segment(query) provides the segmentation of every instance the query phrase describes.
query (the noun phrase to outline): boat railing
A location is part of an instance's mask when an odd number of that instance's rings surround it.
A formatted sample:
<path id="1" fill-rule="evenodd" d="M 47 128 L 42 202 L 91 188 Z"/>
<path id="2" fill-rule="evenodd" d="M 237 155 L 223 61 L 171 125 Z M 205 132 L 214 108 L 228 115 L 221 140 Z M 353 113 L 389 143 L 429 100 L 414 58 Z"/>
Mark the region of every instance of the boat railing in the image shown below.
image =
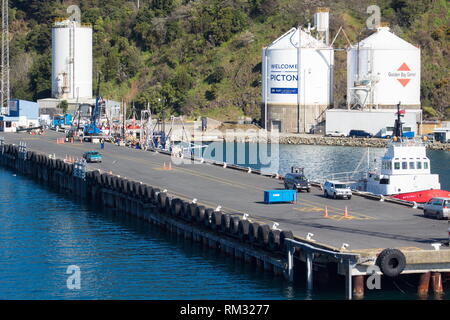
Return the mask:
<path id="1" fill-rule="evenodd" d="M 362 180 L 363 179 L 367 176 L 367 171 L 351 171 L 347 172 L 344 172 L 334 173 L 321 177 L 317 177 L 313 180 L 323 183 L 328 180 L 340 181 L 341 182 L 348 184 L 355 183 Z"/>
<path id="2" fill-rule="evenodd" d="M 423 141 L 413 140 L 412 140 L 406 139 L 408 140 L 396 141 L 392 141 L 387 144 L 388 148 L 389 146 L 402 147 L 425 147 L 426 145 Z"/>

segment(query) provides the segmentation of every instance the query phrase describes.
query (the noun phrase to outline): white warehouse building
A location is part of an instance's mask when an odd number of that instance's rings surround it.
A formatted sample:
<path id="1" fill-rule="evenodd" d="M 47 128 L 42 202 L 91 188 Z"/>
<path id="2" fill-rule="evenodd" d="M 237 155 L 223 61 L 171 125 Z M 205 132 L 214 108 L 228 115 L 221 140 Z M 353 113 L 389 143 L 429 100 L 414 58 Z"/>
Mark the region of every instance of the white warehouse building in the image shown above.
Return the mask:
<path id="1" fill-rule="evenodd" d="M 313 36 L 310 28 L 303 30 L 299 28 L 293 28 L 262 50 L 262 105 L 261 116 L 263 125 L 268 131 L 275 130 L 282 132 L 308 132 L 325 119 L 325 111 L 333 102 L 333 78 L 334 50 L 327 44 L 328 34 L 328 9 L 323 8 L 315 14 L 315 29 L 323 38 L 319 39 Z"/>
<path id="2" fill-rule="evenodd" d="M 375 109 L 363 111 L 359 110 L 333 109 L 326 110 L 326 133 L 331 133 L 336 132 L 341 133 L 347 136 L 349 135 L 350 130 L 363 130 L 377 137 L 384 136 L 392 136 L 393 134 L 394 124 L 397 117 L 397 110 L 389 109 Z M 418 134 L 418 125 L 422 120 L 422 114 L 421 110 L 407 110 L 402 118 L 404 132 L 414 132 L 414 136 Z"/>

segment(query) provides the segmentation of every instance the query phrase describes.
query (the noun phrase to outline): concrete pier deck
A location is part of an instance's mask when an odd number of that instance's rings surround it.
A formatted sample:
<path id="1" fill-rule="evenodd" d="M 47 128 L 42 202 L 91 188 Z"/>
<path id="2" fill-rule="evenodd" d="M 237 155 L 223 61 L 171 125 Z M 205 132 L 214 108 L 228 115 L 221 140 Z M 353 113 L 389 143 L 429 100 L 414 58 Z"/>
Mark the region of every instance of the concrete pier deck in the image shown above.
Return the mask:
<path id="1" fill-rule="evenodd" d="M 172 170 L 164 170 L 164 164 L 168 164 L 171 158 L 167 155 L 106 144 L 102 152 L 104 159 L 102 163 L 88 165 L 89 169 L 98 169 L 145 183 L 166 190 L 171 195 L 186 199 L 198 198 L 198 203 L 214 208 L 220 204 L 223 212 L 245 214 L 249 214 L 251 219 L 267 222 L 279 222 L 279 228 L 292 231 L 297 239 L 304 240 L 309 232 L 314 234 L 312 243 L 333 250 L 339 250 L 344 242 L 349 245 L 347 252 L 373 255 L 386 248 L 400 248 L 409 261 L 420 264 L 427 263 L 450 264 L 450 251 L 448 246 L 442 246 L 440 251 L 435 252 L 431 244 L 448 242 L 448 221 L 425 218 L 421 210 L 386 202 L 380 202 L 353 195 L 352 200 L 336 200 L 324 198 L 320 189 L 313 187 L 310 193 L 299 193 L 299 201 L 295 204 L 274 204 L 268 205 L 263 203 L 263 191 L 271 189 L 283 189 L 283 181 L 208 164 L 185 164 L 178 166 L 172 163 Z M 86 150 L 99 150 L 101 145 L 81 142 L 57 144 L 55 139 L 65 137 L 62 133 L 48 131 L 42 136 L 34 136 L 24 133 L 2 133 L 6 143 L 19 144 L 20 141 L 26 142 L 28 150 L 35 151 L 46 154 L 54 154 L 61 159 L 67 155 L 79 159 Z M 324 217 L 325 205 L 328 209 L 328 217 Z M 345 206 L 348 208 L 348 217 L 344 217 Z"/>

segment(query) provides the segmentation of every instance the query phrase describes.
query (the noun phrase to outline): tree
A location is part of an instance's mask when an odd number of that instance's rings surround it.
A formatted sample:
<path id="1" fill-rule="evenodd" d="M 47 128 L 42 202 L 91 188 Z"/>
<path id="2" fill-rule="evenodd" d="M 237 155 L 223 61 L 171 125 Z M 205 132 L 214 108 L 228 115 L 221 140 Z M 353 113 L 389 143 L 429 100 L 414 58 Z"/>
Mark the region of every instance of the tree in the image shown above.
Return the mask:
<path id="1" fill-rule="evenodd" d="M 69 106 L 67 100 L 63 100 L 59 103 L 58 107 L 63 110 L 61 111 L 65 114 L 66 114 Z"/>

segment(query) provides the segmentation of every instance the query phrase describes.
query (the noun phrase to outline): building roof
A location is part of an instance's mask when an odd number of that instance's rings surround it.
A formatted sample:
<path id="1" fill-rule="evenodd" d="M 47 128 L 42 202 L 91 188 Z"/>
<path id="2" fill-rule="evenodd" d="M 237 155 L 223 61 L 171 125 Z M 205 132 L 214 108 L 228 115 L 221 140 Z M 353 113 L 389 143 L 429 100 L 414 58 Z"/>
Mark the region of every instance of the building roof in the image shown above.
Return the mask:
<path id="1" fill-rule="evenodd" d="M 289 49 L 298 48 L 299 29 L 295 28 L 291 28 L 290 30 L 274 41 L 266 48 L 270 50 L 275 49 Z M 301 31 L 300 38 L 302 48 L 330 48 L 329 46 L 313 37 L 312 35 L 302 30 Z"/>
<path id="2" fill-rule="evenodd" d="M 389 27 L 379 27 L 376 32 L 359 42 L 359 48 L 387 49 L 392 50 L 420 50 L 419 48 L 413 45 L 397 36 L 393 33 L 389 31 Z M 355 45 L 355 49 L 358 45 Z"/>

